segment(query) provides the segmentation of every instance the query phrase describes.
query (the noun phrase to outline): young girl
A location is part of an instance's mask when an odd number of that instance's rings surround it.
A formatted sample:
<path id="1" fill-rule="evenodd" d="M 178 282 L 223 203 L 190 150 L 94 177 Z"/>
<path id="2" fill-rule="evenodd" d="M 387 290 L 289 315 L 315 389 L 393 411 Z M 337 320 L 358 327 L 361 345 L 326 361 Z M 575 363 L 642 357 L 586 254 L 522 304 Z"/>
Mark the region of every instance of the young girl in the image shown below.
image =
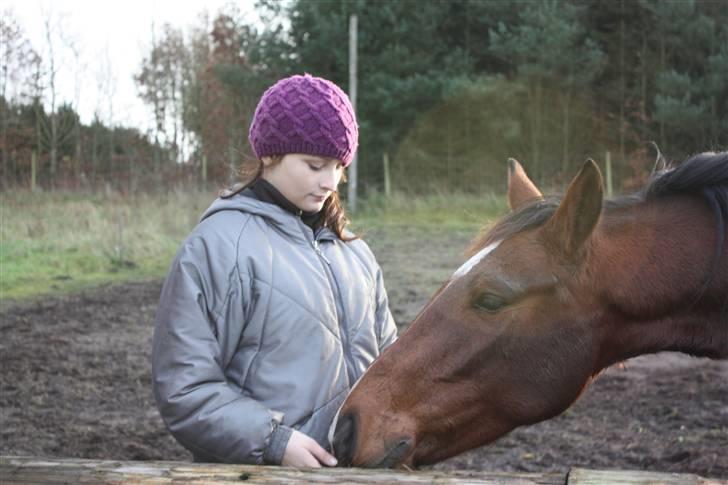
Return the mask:
<path id="1" fill-rule="evenodd" d="M 215 201 L 179 250 L 165 282 L 158 309 L 152 355 L 154 393 L 161 416 L 174 437 L 193 454 L 195 461 L 224 462 L 320 467 L 336 465 L 326 437 L 331 422 L 352 386 L 382 350 L 396 339 L 396 328 L 390 312 L 380 269 L 366 243 L 345 231 L 346 218 L 336 190 L 346 166 L 351 162 L 358 143 L 358 128 L 349 98 L 335 84 L 321 78 L 297 75 L 281 80 L 267 90 L 258 103 L 248 137 L 260 164 L 256 176 L 244 187 Z"/>

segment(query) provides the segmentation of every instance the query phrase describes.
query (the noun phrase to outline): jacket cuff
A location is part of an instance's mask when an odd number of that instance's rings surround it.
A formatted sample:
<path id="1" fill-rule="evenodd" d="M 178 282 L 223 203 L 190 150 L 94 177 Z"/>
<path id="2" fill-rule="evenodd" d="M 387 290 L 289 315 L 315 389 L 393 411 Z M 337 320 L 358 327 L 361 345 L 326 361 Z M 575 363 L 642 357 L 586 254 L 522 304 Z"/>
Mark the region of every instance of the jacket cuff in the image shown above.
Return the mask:
<path id="1" fill-rule="evenodd" d="M 293 432 L 292 428 L 281 425 L 277 425 L 271 435 L 270 440 L 263 456 L 264 463 L 272 465 L 280 465 L 282 461 L 286 448 L 288 442 Z"/>

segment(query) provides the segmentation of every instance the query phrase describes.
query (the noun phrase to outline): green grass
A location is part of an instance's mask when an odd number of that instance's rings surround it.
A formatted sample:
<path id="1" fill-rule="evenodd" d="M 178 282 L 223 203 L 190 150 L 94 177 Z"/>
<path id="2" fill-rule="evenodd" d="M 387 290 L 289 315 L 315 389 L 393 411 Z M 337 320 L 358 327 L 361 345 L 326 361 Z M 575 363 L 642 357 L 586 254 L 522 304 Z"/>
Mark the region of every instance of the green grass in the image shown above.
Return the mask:
<path id="1" fill-rule="evenodd" d="M 426 228 L 455 229 L 477 229 L 507 210 L 505 197 L 492 194 L 481 195 L 436 193 L 426 196 L 414 196 L 401 193 L 396 193 L 387 198 L 380 194 L 370 195 L 360 203 L 360 211 L 353 218 L 353 228 L 387 225 L 408 225 Z"/>
<path id="2" fill-rule="evenodd" d="M 71 292 L 104 283 L 141 280 L 163 277 L 179 245 L 196 224 L 200 215 L 214 199 L 214 193 L 178 191 L 155 195 L 84 194 L 63 192 L 33 193 L 22 191 L 10 191 L 0 194 L 0 301 L 19 300 L 50 294 Z M 402 225 L 418 227 L 420 231 L 465 230 L 475 232 L 487 221 L 506 210 L 503 197 L 442 194 L 419 197 L 396 194 L 389 198 L 375 194 L 360 202 L 359 211 L 353 217 L 352 229 L 358 232 Z"/>
<path id="3" fill-rule="evenodd" d="M 155 278 L 164 274 L 180 242 L 195 224 L 199 216 L 213 196 L 199 193 L 173 192 L 155 196 L 144 195 L 131 197 L 97 194 L 7 192 L 0 195 L 0 296 L 1 300 L 18 299 L 51 293 L 72 291 L 100 283 Z"/>

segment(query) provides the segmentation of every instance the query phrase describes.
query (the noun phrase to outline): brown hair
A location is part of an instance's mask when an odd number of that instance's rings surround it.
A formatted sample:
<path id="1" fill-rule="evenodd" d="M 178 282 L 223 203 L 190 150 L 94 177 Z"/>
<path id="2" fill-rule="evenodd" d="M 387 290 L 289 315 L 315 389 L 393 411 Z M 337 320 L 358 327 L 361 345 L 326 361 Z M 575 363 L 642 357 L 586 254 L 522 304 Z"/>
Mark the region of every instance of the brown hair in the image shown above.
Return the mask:
<path id="1" fill-rule="evenodd" d="M 341 241 L 349 242 L 360 238 L 357 235 L 345 236 L 344 233 L 346 227 L 350 221 L 346 215 L 344 207 L 340 200 L 338 191 L 334 191 L 327 199 L 322 208 L 323 218 L 322 225 L 333 231 Z M 265 165 L 260 159 L 257 168 L 253 171 L 243 171 L 243 177 L 247 180 L 242 183 L 235 184 L 232 188 L 222 191 L 220 197 L 224 199 L 230 198 L 240 193 L 262 177 Z M 278 155 L 269 157 L 273 160 L 273 165 L 281 162 L 283 156 Z M 346 177 L 343 173 L 341 181 L 346 181 Z"/>

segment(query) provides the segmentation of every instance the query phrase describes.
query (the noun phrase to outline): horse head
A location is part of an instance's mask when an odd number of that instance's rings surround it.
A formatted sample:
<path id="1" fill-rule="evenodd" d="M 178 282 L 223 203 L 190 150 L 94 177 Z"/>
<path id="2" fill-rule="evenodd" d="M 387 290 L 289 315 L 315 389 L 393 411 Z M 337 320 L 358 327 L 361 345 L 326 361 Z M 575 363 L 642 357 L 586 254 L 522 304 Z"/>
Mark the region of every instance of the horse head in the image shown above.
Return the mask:
<path id="1" fill-rule="evenodd" d="M 715 238 L 715 220 L 702 195 L 715 195 L 714 213 L 724 222 L 728 208 L 728 156 L 722 154 L 706 163 L 690 163 L 682 170 L 656 180 L 644 196 L 628 198 L 603 213 L 602 176 L 593 160 L 585 163 L 561 199 L 544 198 L 516 160 L 509 160 L 508 200 L 512 211 L 475 242 L 468 259 L 439 289 L 397 341 L 382 353 L 351 391 L 332 426 L 332 445 L 341 464 L 368 467 L 416 466 L 436 462 L 490 442 L 517 427 L 555 417 L 572 404 L 595 375 L 606 366 L 636 355 L 663 350 L 678 350 L 716 358 L 728 358 L 728 327 L 725 323 L 728 304 L 728 265 L 715 263 L 725 257 L 725 221 Z"/>

